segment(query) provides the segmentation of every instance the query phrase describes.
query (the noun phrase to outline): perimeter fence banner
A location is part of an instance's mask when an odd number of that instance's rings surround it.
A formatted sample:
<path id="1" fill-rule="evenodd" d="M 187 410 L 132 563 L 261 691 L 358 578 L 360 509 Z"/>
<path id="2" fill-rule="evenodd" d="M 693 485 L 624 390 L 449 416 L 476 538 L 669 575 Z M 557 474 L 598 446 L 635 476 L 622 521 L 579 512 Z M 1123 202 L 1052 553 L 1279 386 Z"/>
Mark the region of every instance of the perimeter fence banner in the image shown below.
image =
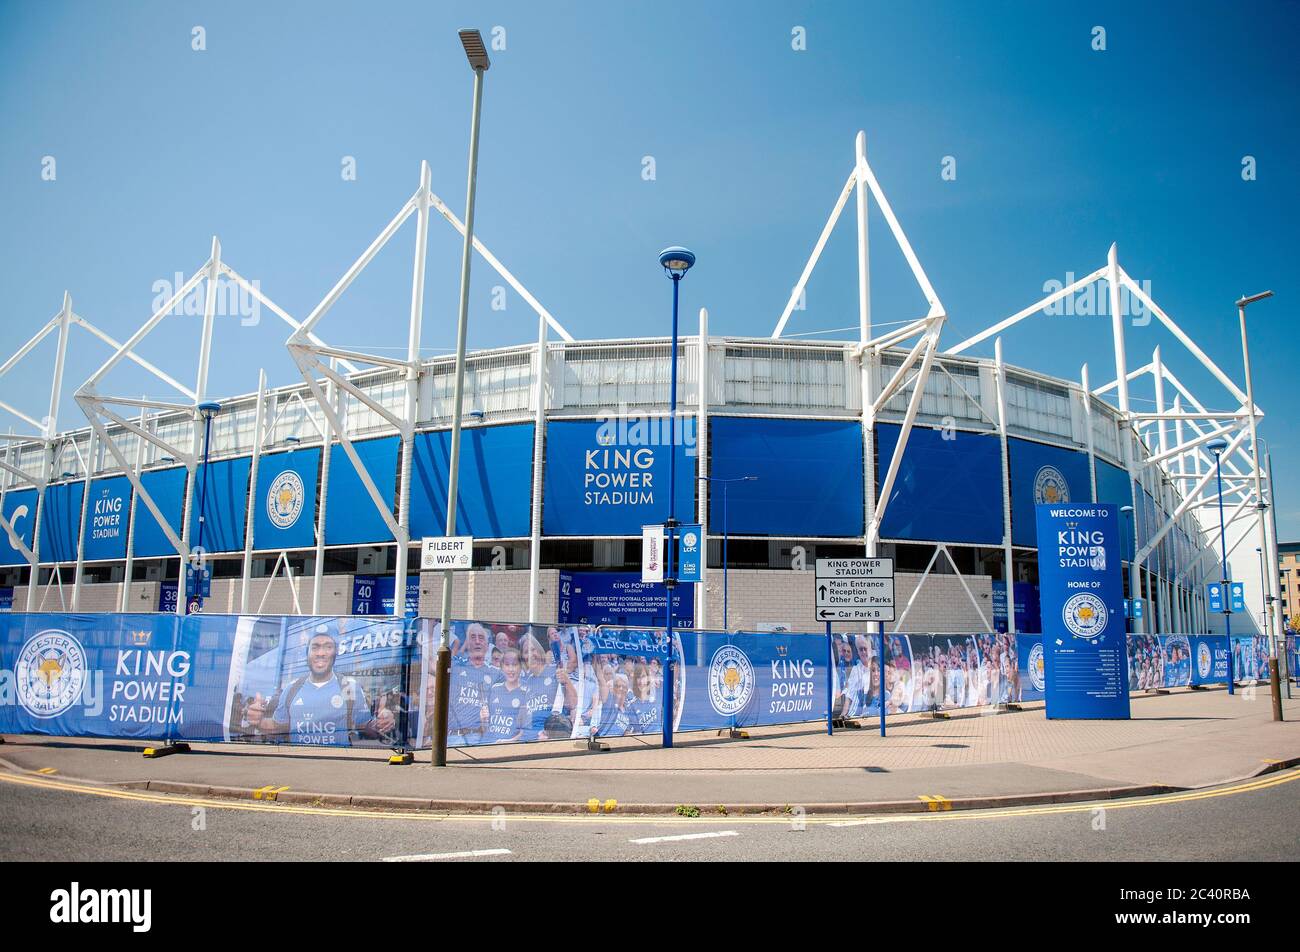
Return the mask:
<path id="1" fill-rule="evenodd" d="M 23 614 L 0 616 L 0 668 L 13 690 L 0 693 L 0 732 L 178 741 L 231 741 L 336 746 L 365 745 L 386 747 L 399 744 L 407 728 L 403 700 L 415 628 L 402 620 L 347 617 L 126 614 Z"/>
<path id="2" fill-rule="evenodd" d="M 0 615 L 0 732 L 151 740 L 409 748 L 430 747 L 435 683 L 432 669 L 443 631 L 438 621 L 371 616 L 326 617 L 140 614 L 17 614 Z M 891 714 L 970 708 L 1043 699 L 1043 648 L 1040 635 L 974 634 L 887 634 L 882 688 L 879 634 L 788 634 L 684 630 L 674 634 L 674 730 L 693 731 L 825 721 L 828 711 L 838 717 L 867 717 Z M 449 746 L 661 734 L 668 644 L 664 629 L 457 621 L 450 628 Z M 1227 682 L 1229 653 L 1226 636 L 1129 635 L 1129 691 Z M 1231 662 L 1239 682 L 1267 678 L 1269 643 L 1266 637 L 1233 636 Z M 1295 659 L 1295 637 L 1285 647 Z"/>

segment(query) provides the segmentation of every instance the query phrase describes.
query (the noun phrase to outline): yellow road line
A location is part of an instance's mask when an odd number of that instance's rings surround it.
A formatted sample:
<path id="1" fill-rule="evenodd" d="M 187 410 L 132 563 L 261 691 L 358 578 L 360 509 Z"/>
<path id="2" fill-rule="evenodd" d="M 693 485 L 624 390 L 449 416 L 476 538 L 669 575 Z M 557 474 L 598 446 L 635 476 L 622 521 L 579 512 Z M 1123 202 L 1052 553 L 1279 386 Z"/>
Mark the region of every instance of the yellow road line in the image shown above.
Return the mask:
<path id="1" fill-rule="evenodd" d="M 228 800 L 137 791 L 0 771 L 0 782 L 72 793 L 155 804 L 281 814 L 427 821 L 492 822 L 496 817 L 485 813 L 441 813 L 320 807 L 273 802 Z M 888 823 L 975 820 L 1051 815 L 1160 806 L 1253 792 L 1300 780 L 1300 769 L 1294 769 L 1224 787 L 1124 800 L 1103 800 L 988 810 L 969 810 L 908 814 L 884 814 L 870 817 L 872 823 Z M 682 818 L 651 815 L 639 816 L 608 814 L 594 816 L 568 815 L 510 814 L 511 822 L 583 823 L 604 825 L 613 823 L 636 824 L 764 823 L 788 825 L 794 818 L 786 816 L 750 816 L 735 814 L 725 817 Z M 799 818 L 807 825 L 838 823 L 855 818 L 849 814 Z"/>

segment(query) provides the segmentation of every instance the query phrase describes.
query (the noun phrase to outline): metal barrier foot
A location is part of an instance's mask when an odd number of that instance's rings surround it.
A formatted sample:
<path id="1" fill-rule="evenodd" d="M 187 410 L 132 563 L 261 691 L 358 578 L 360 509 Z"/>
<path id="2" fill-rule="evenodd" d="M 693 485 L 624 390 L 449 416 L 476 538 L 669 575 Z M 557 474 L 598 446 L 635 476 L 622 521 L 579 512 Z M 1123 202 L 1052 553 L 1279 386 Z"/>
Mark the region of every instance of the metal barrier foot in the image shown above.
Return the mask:
<path id="1" fill-rule="evenodd" d="M 589 738 L 579 741 L 574 745 L 576 749 L 591 751 L 609 751 L 609 746 L 600 742 L 595 738 Z"/>
<path id="2" fill-rule="evenodd" d="M 749 734 L 745 731 L 734 728 L 729 728 L 717 731 L 717 736 L 721 736 L 725 735 L 730 739 L 749 739 Z"/>
<path id="3" fill-rule="evenodd" d="M 414 755 L 410 752 L 393 753 L 386 762 L 390 765 L 411 765 L 414 761 Z"/>
<path id="4" fill-rule="evenodd" d="M 938 710 L 932 710 L 931 715 L 933 719 L 950 719 L 950 713 Z"/>
<path id="5" fill-rule="evenodd" d="M 168 744 L 160 747 L 148 747 L 144 749 L 142 753 L 145 758 L 156 758 L 178 753 L 190 752 L 190 746 L 186 743 L 180 742 Z"/>
<path id="6" fill-rule="evenodd" d="M 855 720 L 844 718 L 835 718 L 832 722 L 833 727 L 839 729 L 862 729 L 863 725 Z"/>

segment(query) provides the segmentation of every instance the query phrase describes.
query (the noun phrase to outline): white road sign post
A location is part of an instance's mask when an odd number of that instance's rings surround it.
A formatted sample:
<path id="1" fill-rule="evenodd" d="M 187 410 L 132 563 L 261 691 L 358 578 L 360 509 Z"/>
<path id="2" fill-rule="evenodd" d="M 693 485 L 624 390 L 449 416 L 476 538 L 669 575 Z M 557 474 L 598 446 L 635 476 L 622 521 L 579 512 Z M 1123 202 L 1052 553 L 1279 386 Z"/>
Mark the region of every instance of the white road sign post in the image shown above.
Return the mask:
<path id="1" fill-rule="evenodd" d="M 472 566 L 473 536 L 459 536 L 457 537 L 423 537 L 421 549 L 421 571 L 448 570 L 469 570 Z"/>
<path id="2" fill-rule="evenodd" d="M 887 622 L 895 620 L 895 600 L 893 560 L 888 558 L 854 558 L 850 559 L 816 559 L 815 584 L 815 615 L 818 622 L 848 621 Z"/>

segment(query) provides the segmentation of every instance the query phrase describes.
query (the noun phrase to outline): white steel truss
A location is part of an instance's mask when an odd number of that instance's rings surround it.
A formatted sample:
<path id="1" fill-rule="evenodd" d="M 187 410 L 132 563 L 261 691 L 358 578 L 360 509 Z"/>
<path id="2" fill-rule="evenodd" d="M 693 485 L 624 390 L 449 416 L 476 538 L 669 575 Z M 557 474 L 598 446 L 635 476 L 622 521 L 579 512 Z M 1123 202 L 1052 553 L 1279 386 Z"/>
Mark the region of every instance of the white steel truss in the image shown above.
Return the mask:
<path id="1" fill-rule="evenodd" d="M 881 527 L 929 376 L 935 362 L 939 339 L 947 314 L 866 158 L 866 133 L 860 130 L 855 137 L 855 162 L 826 223 L 770 337 L 779 340 L 803 294 L 829 238 L 848 203 L 849 195 L 855 195 L 858 245 L 859 309 L 860 340 L 852 353 L 860 365 L 864 451 L 866 555 L 875 556 L 879 543 Z M 869 196 L 874 197 L 893 237 L 927 303 L 927 315 L 874 338 L 871 329 L 868 215 Z M 895 449 L 877 495 L 875 489 L 874 454 L 874 428 L 877 415 L 893 397 L 910 386 L 912 390 Z M 875 394 L 875 380 L 883 351 L 912 342 L 902 364 Z"/>
<path id="2" fill-rule="evenodd" d="M 116 351 L 73 394 L 100 442 L 133 486 L 133 518 L 137 500 L 143 503 L 155 519 L 181 562 L 204 560 L 205 554 L 190 547 L 190 525 L 197 471 L 202 452 L 203 431 L 199 406 L 207 400 L 208 379 L 219 281 L 225 279 L 248 292 L 297 332 L 301 325 L 260 290 L 223 261 L 220 241 L 213 237 L 210 257 L 122 344 L 113 343 Z M 201 284 L 205 284 L 202 330 L 199 337 L 196 382 L 191 389 L 137 355 L 137 347 L 170 316 L 179 313 L 178 305 Z M 186 468 L 187 476 L 179 535 L 143 483 L 140 453 L 131 461 L 108 433 L 109 424 L 134 434 L 140 442 L 150 442 Z M 181 394 L 181 401 L 102 394 L 98 388 L 115 367 L 128 358 L 136 362 L 159 381 Z M 158 435 L 147 423 L 148 412 L 190 413 L 192 437 L 187 450 Z M 124 417 L 120 407 L 143 410 L 139 423 Z M 185 613 L 185 598 L 177 597 L 177 614 Z M 128 563 L 132 540 L 128 540 Z M 128 576 L 124 590 L 130 588 Z"/>
<path id="3" fill-rule="evenodd" d="M 1272 505 L 1271 491 L 1254 442 L 1253 429 L 1264 413 L 1217 363 L 1185 332 L 1119 264 L 1116 245 L 1111 244 L 1105 265 L 943 351 L 956 356 L 991 337 L 995 338 L 997 364 L 1001 367 L 1001 332 L 1099 281 L 1107 282 L 1116 377 L 1105 385 L 1090 390 L 1087 364 L 1081 374 L 1090 462 L 1094 459 L 1090 399 L 1115 392 L 1122 423 L 1120 453 L 1134 490 L 1132 504 L 1137 509 L 1143 469 L 1155 471 L 1158 503 L 1167 516 L 1143 545 L 1139 540 L 1137 518 L 1133 518 L 1134 556 L 1129 566 L 1131 596 L 1141 598 L 1140 569 L 1168 534 L 1185 522 L 1184 517 L 1219 502 L 1214 459 L 1205 446 L 1218 437 L 1229 442 L 1221 457 L 1224 478 L 1223 505 L 1237 507 L 1228 523 L 1236 522 L 1253 503 L 1262 550 L 1272 553 L 1264 513 Z M 1157 346 L 1149 363 L 1132 370 L 1128 369 L 1120 294 L 1126 288 L 1225 389 L 1237 405 L 1235 409 L 1209 410 L 1166 365 Z M 1159 598 L 1163 614 L 1154 621 L 1160 630 L 1184 630 L 1204 617 L 1204 605 L 1192 606 L 1200 600 L 1199 583 L 1207 579 L 1198 570 L 1206 555 L 1216 552 L 1211 542 L 1218 534 L 1217 517 L 1211 526 L 1199 522 L 1204 548 L 1167 586 L 1176 590 Z M 1154 389 L 1155 411 L 1138 413 L 1130 405 L 1130 384 L 1149 377 Z M 1276 572 L 1266 570 L 1260 584 L 1273 599 L 1275 630 L 1281 630 L 1280 602 L 1276 597 Z M 1177 585 L 1187 578 L 1192 590 L 1179 593 Z M 1176 392 L 1171 403 L 1166 401 L 1166 383 Z M 1135 632 L 1143 630 L 1143 619 L 1134 619 Z"/>
<path id="4" fill-rule="evenodd" d="M 465 225 L 431 189 L 431 173 L 427 162 L 422 162 L 418 189 L 286 341 L 287 348 L 332 433 L 348 457 L 373 505 L 393 538 L 396 548 L 394 615 L 403 614 L 410 539 L 410 488 L 422 361 L 420 357 L 428 228 L 431 209 L 441 215 L 464 238 Z M 405 359 L 331 347 L 316 339 L 313 332 L 324 316 L 412 215 L 417 219 L 407 351 Z M 340 399 L 346 392 L 397 430 L 401 441 L 396 515 L 391 502 L 385 500 L 350 438 Z M 404 375 L 405 397 L 402 411 L 397 414 L 374 399 L 331 365 L 336 360 L 398 370 Z M 547 326 L 568 343 L 575 339 L 500 262 L 476 236 L 472 245 L 486 261 L 524 299 L 539 317 L 538 380 L 544 375 Z M 535 620 L 539 550 L 534 543 L 531 565 L 530 620 Z M 313 596 L 313 611 L 318 604 L 321 580 L 319 557 Z M 540 440 L 536 440 L 535 453 L 540 453 Z M 463 408 L 455 407 L 452 412 L 459 415 Z M 534 537 L 538 531 L 534 512 Z"/>

